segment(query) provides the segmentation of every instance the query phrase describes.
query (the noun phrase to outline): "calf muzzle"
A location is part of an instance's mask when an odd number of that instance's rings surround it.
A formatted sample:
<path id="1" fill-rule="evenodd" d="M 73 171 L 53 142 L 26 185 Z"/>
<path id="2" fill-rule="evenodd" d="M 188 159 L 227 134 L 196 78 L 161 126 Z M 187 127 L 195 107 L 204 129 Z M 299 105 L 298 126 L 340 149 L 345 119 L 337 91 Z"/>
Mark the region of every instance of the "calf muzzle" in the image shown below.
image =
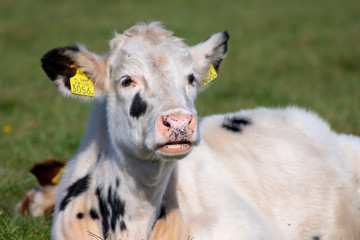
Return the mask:
<path id="1" fill-rule="evenodd" d="M 162 115 L 158 118 L 157 123 L 157 128 L 158 130 L 164 138 L 167 144 L 162 145 L 159 150 L 166 153 L 180 153 L 189 151 L 191 148 L 191 142 L 193 134 L 196 128 L 196 117 L 191 114 L 171 114 L 167 115 Z"/>

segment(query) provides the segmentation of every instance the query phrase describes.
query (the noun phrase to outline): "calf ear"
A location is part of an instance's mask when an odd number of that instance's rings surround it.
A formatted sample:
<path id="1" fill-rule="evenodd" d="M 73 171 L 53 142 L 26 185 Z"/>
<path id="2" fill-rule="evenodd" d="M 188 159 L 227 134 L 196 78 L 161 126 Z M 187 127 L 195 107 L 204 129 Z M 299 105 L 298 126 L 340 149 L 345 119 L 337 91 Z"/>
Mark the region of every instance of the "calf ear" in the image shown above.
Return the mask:
<path id="1" fill-rule="evenodd" d="M 65 167 L 65 163 L 63 161 L 53 160 L 46 160 L 46 161 L 33 165 L 30 171 L 33 175 L 34 174 L 38 181 L 40 186 L 56 185 L 53 180 L 55 176 L 57 176 L 61 170 Z"/>
<path id="2" fill-rule="evenodd" d="M 106 94 L 107 89 L 106 58 L 94 54 L 89 52 L 84 47 L 61 47 L 48 51 L 41 59 L 42 67 L 47 75 L 64 95 L 67 96 L 87 98 L 86 95 L 77 94 L 72 92 L 71 89 L 70 79 L 77 73 L 77 70 L 83 71 L 86 77 L 91 81 L 94 88 L 95 96 L 101 96 Z"/>
<path id="3" fill-rule="evenodd" d="M 210 67 L 211 64 L 217 72 L 222 61 L 225 57 L 227 52 L 227 44 L 229 37 L 228 31 L 224 31 L 213 35 L 205 41 L 190 48 L 190 50 L 195 61 L 196 70 L 202 81 L 206 78 Z"/>

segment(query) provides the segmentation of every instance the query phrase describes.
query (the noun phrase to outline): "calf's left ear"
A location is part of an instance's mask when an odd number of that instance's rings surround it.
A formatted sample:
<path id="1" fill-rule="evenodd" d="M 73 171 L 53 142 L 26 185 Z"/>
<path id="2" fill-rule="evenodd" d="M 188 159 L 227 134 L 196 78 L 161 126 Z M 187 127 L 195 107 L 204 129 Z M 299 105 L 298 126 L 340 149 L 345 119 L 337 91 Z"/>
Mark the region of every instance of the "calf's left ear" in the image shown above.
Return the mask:
<path id="1" fill-rule="evenodd" d="M 101 96 L 105 94 L 107 90 L 107 81 L 106 58 L 89 52 L 83 47 L 60 47 L 49 51 L 41 58 L 42 68 L 48 76 L 58 88 L 63 95 L 74 97 L 89 98 L 89 96 Z M 89 93 L 81 94 L 82 89 L 80 88 L 79 94 L 71 91 L 71 87 L 70 78 L 76 75 L 78 70 L 84 73 L 83 77 L 89 79 L 93 86 L 93 89 L 85 88 Z M 94 94 L 89 94 L 90 90 L 94 90 Z"/>
<path id="2" fill-rule="evenodd" d="M 206 77 L 211 64 L 217 72 L 222 61 L 226 57 L 227 49 L 227 44 L 229 37 L 228 31 L 224 31 L 213 35 L 207 40 L 196 45 L 190 48 L 191 53 L 195 61 L 196 69 L 197 73 L 201 76 L 202 80 L 206 78 Z"/>

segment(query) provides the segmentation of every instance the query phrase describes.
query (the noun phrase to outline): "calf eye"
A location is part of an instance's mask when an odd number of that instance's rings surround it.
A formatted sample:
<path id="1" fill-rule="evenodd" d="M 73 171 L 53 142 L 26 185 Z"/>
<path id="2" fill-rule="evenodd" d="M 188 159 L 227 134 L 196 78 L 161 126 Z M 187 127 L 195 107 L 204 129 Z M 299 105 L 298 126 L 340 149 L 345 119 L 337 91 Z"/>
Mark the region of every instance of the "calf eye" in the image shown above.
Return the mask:
<path id="1" fill-rule="evenodd" d="M 121 78 L 121 84 L 123 87 L 127 87 L 131 85 L 133 81 L 132 80 L 129 76 L 125 76 Z"/>
<path id="2" fill-rule="evenodd" d="M 195 78 L 194 74 L 190 74 L 188 77 L 188 81 L 190 85 L 193 85 L 194 80 L 195 82 Z"/>

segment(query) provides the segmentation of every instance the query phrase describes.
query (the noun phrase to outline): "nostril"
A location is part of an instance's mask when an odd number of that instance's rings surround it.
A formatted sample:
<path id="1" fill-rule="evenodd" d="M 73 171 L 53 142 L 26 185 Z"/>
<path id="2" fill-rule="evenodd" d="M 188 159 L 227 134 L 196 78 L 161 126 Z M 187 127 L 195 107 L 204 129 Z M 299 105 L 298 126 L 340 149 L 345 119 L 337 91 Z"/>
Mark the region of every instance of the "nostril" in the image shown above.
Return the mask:
<path id="1" fill-rule="evenodd" d="M 172 126 L 170 124 L 167 120 L 167 118 L 163 118 L 163 125 L 169 128 L 170 127 Z"/>
<path id="2" fill-rule="evenodd" d="M 188 116 L 187 119 L 190 118 L 189 123 L 188 121 L 188 125 L 190 125 L 192 121 L 192 116 Z"/>

